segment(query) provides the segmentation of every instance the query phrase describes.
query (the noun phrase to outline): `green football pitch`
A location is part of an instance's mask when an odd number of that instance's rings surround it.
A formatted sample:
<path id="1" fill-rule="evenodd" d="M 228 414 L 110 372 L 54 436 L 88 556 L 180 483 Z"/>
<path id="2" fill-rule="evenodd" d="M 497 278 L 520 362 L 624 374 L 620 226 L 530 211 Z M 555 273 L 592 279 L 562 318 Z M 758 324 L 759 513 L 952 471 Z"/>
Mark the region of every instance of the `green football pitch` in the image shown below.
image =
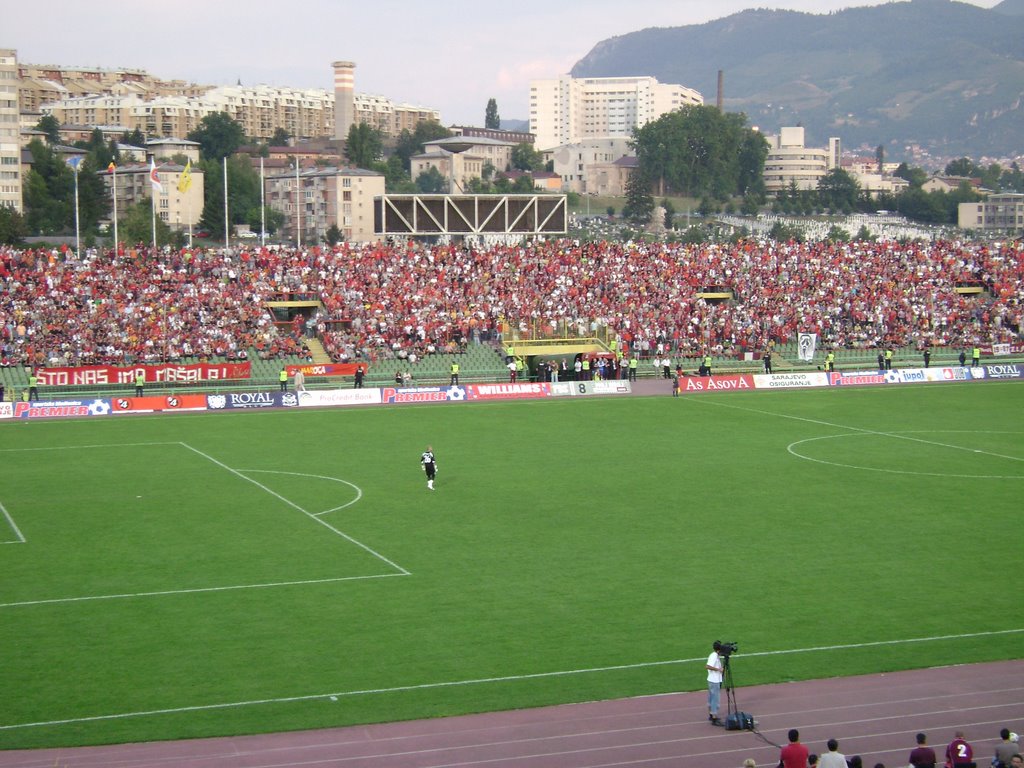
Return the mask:
<path id="1" fill-rule="evenodd" d="M 1024 385 L 991 383 L 546 401 L 81 419 L 0 424 L 0 749 L 265 732 L 417 718 L 704 688 L 704 661 L 715 638 L 740 644 L 732 664 L 738 685 L 1020 657 L 1024 642 L 1021 513 L 1024 490 Z M 418 457 L 431 443 L 439 466 L 436 491 L 428 491 Z"/>

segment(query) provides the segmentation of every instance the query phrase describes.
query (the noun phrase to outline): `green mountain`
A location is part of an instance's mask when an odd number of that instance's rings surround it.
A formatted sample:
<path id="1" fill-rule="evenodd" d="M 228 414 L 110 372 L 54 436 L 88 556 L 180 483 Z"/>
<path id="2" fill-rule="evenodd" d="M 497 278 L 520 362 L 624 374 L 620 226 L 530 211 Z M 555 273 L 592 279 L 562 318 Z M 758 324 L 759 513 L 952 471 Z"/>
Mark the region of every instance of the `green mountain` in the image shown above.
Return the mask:
<path id="1" fill-rule="evenodd" d="M 840 136 L 846 148 L 886 146 L 888 157 L 903 157 L 914 144 L 937 156 L 999 157 L 1024 153 L 1024 0 L 1005 0 L 992 10 L 949 0 L 912 0 L 837 11 L 825 15 L 762 9 L 744 11 L 706 24 L 641 30 L 602 41 L 572 68 L 573 77 L 650 75 L 665 83 L 679 83 L 700 90 L 707 103 L 716 103 L 718 70 L 724 71 L 724 105 L 728 111 L 742 111 L 767 134 L 787 125 L 805 125 L 808 144 L 822 146 L 830 136 Z"/>

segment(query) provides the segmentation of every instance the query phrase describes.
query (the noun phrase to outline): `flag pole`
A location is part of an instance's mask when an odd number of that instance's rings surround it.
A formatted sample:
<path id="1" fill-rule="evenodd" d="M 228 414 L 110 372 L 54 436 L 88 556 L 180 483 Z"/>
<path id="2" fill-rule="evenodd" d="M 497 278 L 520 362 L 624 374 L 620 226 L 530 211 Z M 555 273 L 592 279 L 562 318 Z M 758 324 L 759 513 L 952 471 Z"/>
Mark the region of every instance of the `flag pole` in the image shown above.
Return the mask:
<path id="1" fill-rule="evenodd" d="M 265 209 L 265 192 L 264 169 L 264 159 L 261 155 L 260 162 L 260 183 L 261 237 L 261 247 L 266 247 L 266 232 Z"/>
<path id="2" fill-rule="evenodd" d="M 151 214 L 152 236 L 152 246 L 155 253 L 157 248 L 156 227 L 156 189 L 151 183 Z"/>
<path id="3" fill-rule="evenodd" d="M 116 257 L 118 253 L 118 224 L 117 201 L 116 165 L 116 164 L 111 162 L 112 181 L 113 193 L 113 226 L 114 248 L 114 256 Z"/>
<path id="4" fill-rule="evenodd" d="M 295 162 L 295 174 L 296 190 L 295 195 L 296 199 L 295 203 L 296 207 L 296 248 L 301 251 L 301 217 L 300 194 L 299 167 L 299 159 L 296 155 Z"/>
<path id="5" fill-rule="evenodd" d="M 224 202 L 224 219 L 225 249 L 229 248 L 229 229 L 228 206 L 228 186 L 227 163 L 227 155 L 223 159 L 223 180 Z"/>
<path id="6" fill-rule="evenodd" d="M 74 169 L 75 193 L 75 220 L 76 242 L 76 256 L 80 261 L 81 257 L 81 252 L 79 206 L 79 175 L 78 164 Z"/>

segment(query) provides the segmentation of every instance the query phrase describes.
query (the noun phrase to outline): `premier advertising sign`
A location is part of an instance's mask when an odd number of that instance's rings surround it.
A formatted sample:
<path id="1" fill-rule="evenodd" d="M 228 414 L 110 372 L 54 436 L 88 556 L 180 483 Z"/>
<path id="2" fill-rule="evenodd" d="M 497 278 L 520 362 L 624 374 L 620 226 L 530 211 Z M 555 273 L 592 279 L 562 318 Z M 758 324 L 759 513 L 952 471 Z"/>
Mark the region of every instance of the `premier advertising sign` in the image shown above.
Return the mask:
<path id="1" fill-rule="evenodd" d="M 384 387 L 381 391 L 381 403 L 386 404 L 397 404 L 443 402 L 460 402 L 466 399 L 466 389 L 458 386 L 439 387 L 416 387 L 412 388 Z"/>
<path id="2" fill-rule="evenodd" d="M 876 370 L 871 371 L 847 372 L 840 372 L 828 374 L 831 386 L 854 385 L 858 386 L 887 384 L 886 376 L 884 371 Z"/>
<path id="3" fill-rule="evenodd" d="M 14 417 L 23 419 L 94 416 L 105 416 L 111 412 L 111 400 L 102 398 L 91 400 L 65 400 L 20 402 L 14 403 Z"/>

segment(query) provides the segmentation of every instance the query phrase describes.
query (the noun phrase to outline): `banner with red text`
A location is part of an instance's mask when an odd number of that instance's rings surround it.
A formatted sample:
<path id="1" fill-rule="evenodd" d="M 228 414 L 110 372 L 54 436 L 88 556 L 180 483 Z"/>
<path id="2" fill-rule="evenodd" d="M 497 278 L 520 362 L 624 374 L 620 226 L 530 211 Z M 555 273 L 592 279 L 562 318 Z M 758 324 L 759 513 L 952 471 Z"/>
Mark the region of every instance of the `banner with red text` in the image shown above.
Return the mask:
<path id="1" fill-rule="evenodd" d="M 357 370 L 361 367 L 365 375 L 368 368 L 367 363 L 343 363 L 339 364 L 334 363 L 330 364 L 320 364 L 290 365 L 286 366 L 287 375 L 291 377 L 300 371 L 306 376 L 354 376 Z"/>
<path id="2" fill-rule="evenodd" d="M 209 363 L 176 365 L 166 364 L 127 366 L 108 366 L 54 367 L 40 368 L 35 371 L 41 386 L 103 385 L 108 384 L 127 385 L 134 384 L 137 374 L 142 373 L 147 383 L 213 381 L 251 378 L 251 366 L 249 362 L 231 363 Z"/>

